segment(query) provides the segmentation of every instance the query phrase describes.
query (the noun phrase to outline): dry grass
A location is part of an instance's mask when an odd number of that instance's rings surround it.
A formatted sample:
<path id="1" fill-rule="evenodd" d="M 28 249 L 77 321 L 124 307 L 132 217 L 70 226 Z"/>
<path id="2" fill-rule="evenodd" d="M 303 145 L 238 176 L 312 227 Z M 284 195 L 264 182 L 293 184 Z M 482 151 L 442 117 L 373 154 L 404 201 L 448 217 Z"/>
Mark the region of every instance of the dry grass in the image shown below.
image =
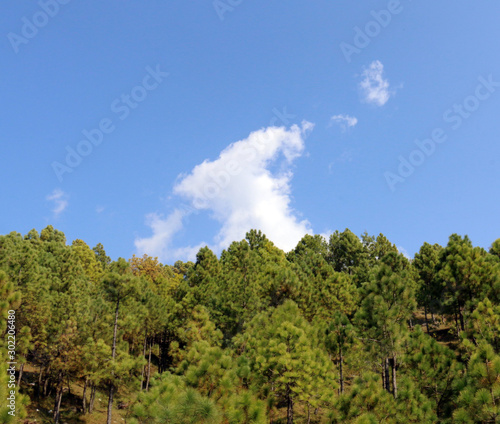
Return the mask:
<path id="1" fill-rule="evenodd" d="M 108 394 L 98 391 L 96 395 L 93 413 L 83 415 L 81 411 L 82 407 L 83 385 L 79 382 L 74 382 L 70 385 L 71 393 L 69 393 L 66 386 L 61 405 L 61 424 L 101 424 L 106 423 L 107 415 L 107 408 Z M 41 397 L 37 399 L 33 384 L 36 384 L 39 370 L 27 364 L 24 371 L 21 392 L 30 394 L 31 402 L 28 408 L 28 413 L 27 420 L 31 423 L 33 422 L 45 424 L 53 424 L 52 412 L 55 400 L 54 392 L 47 397 Z M 117 407 L 121 402 L 129 404 L 135 399 L 135 395 L 120 390 L 115 397 L 112 415 L 112 421 L 117 424 L 126 423 L 127 413 L 127 409 L 118 409 Z"/>
<path id="2" fill-rule="evenodd" d="M 457 348 L 459 340 L 456 336 L 454 322 L 452 317 L 447 316 L 435 315 L 435 323 L 432 322 L 430 313 L 428 315 L 429 331 L 429 335 L 441 344 L 446 346 L 453 350 Z M 413 325 L 421 325 L 424 332 L 427 332 L 427 327 L 425 323 L 425 315 L 423 310 L 419 310 L 413 314 Z"/>

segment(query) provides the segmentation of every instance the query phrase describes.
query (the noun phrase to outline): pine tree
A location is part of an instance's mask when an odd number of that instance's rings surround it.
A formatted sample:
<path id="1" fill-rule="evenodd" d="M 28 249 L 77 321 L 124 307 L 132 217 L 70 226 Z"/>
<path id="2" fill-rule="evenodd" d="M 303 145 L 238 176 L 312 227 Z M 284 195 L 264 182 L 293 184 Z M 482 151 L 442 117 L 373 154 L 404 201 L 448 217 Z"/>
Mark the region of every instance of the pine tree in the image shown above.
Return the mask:
<path id="1" fill-rule="evenodd" d="M 287 255 L 289 260 L 295 267 L 295 271 L 298 277 L 297 289 L 293 293 L 292 298 L 300 307 L 307 319 L 311 320 L 315 317 L 320 317 L 329 320 L 336 309 L 350 315 L 354 310 L 357 302 L 357 290 L 350 275 L 342 272 L 337 272 L 327 261 L 326 244 L 320 236 L 305 235 L 294 250 Z"/>
<path id="2" fill-rule="evenodd" d="M 364 284 L 361 290 L 362 302 L 355 318 L 357 323 L 364 331 L 362 337 L 366 339 L 366 344 L 382 362 L 382 379 L 384 387 L 393 394 L 394 398 L 398 396 L 396 371 L 398 367 L 398 357 L 401 353 L 402 343 L 408 331 L 408 321 L 416 306 L 414 294 L 414 282 L 406 271 L 394 272 L 393 268 L 403 268 L 395 265 L 395 260 L 399 257 L 389 254 L 384 259 L 371 273 L 370 282 Z M 392 371 L 392 391 L 389 379 L 389 365 Z M 391 263 L 392 267 L 383 261 Z"/>
<path id="3" fill-rule="evenodd" d="M 111 257 L 107 256 L 103 246 L 100 242 L 91 250 L 95 253 L 97 261 L 99 262 L 103 271 L 107 270 L 107 268 L 111 262 Z"/>
<path id="4" fill-rule="evenodd" d="M 138 282 L 137 278 L 132 275 L 129 265 L 124 259 L 120 258 L 119 260 L 111 265 L 110 270 L 105 276 L 103 280 L 103 289 L 108 299 L 114 306 L 115 311 L 114 316 L 112 348 L 111 356 L 113 368 L 111 370 L 109 382 L 109 394 L 107 420 L 107 424 L 111 424 L 112 416 L 112 412 L 113 398 L 116 387 L 114 380 L 117 372 L 119 361 L 116 361 L 117 357 L 117 345 L 118 323 L 120 305 L 130 296 L 137 294 L 137 288 Z"/>
<path id="5" fill-rule="evenodd" d="M 83 269 L 85 274 L 88 278 L 94 285 L 98 283 L 102 277 L 103 273 L 102 265 L 99 261 L 95 253 L 90 248 L 83 240 L 77 239 L 72 242 L 72 249 Z"/>
<path id="6" fill-rule="evenodd" d="M 497 239 L 493 242 L 491 247 L 489 251 L 490 254 L 493 255 L 499 259 L 500 259 L 500 238 L 498 239 Z"/>
<path id="7" fill-rule="evenodd" d="M 491 288 L 496 287 L 499 276 L 496 264 L 488 260 L 486 250 L 479 248 L 474 248 L 467 235 L 463 238 L 455 234 L 450 237 L 448 244 L 441 254 L 438 269 L 438 277 L 445 289 L 445 305 L 455 316 L 457 335 L 465 329 L 466 313 L 471 313 L 477 302 L 491 293 Z"/>
<path id="8" fill-rule="evenodd" d="M 436 423 L 437 419 L 427 398 L 417 390 L 411 381 L 405 379 L 401 380 L 400 390 L 398 399 L 394 399 L 389 393 L 382 388 L 380 375 L 370 373 L 366 373 L 356 378 L 351 391 L 341 396 L 338 400 L 335 408 L 330 415 L 329 424 L 374 424 L 378 423 L 395 424 L 406 424 L 410 423 L 421 424 L 429 424 Z"/>
<path id="9" fill-rule="evenodd" d="M 500 423 L 500 357 L 496 354 L 491 346 L 486 343 L 481 343 L 473 353 L 468 363 L 466 377 L 456 387 L 461 391 L 458 400 L 458 407 L 453 414 L 454 423 L 467 424 Z"/>
<path id="10" fill-rule="evenodd" d="M 345 357 L 349 351 L 352 345 L 356 342 L 355 335 L 355 329 L 354 327 L 346 316 L 340 312 L 336 312 L 331 321 L 328 325 L 325 332 L 326 338 L 326 345 L 328 350 L 334 359 L 338 366 L 339 374 L 339 394 L 343 394 L 345 385 L 344 368 Z"/>
<path id="11" fill-rule="evenodd" d="M 184 375 L 187 385 L 194 388 L 201 394 L 215 401 L 222 414 L 223 421 L 233 424 L 265 424 L 267 416 L 265 404 L 246 388 L 242 376 L 241 370 L 232 355 L 231 351 L 225 350 L 217 346 L 211 346 L 206 340 L 195 343 L 188 352 L 184 360 L 176 371 Z"/>
<path id="12" fill-rule="evenodd" d="M 181 377 L 164 374 L 160 378 L 153 380 L 153 388 L 148 392 L 144 392 L 139 395 L 138 402 L 133 406 L 131 424 L 137 424 L 141 423 L 160 424 L 166 423 L 173 424 L 221 424 L 221 413 L 212 400 L 202 395 L 192 388 L 188 388 Z"/>
<path id="13" fill-rule="evenodd" d="M 481 302 L 479 302 L 476 308 L 470 316 L 470 318 L 465 329 L 465 336 L 467 339 L 464 338 L 465 348 L 471 349 L 473 344 L 475 347 L 481 343 L 488 343 L 495 350 L 496 354 L 500 354 L 500 305 L 492 303 L 487 297 Z M 468 338 L 469 344 L 465 343 Z"/>
<path id="14" fill-rule="evenodd" d="M 417 326 L 408 338 L 403 359 L 404 373 L 411 378 L 414 383 L 419 389 L 433 404 L 433 409 L 440 420 L 444 421 L 450 419 L 454 408 L 454 403 L 457 393 L 455 386 L 462 375 L 463 367 L 461 363 L 457 361 L 456 354 L 447 347 L 442 345 L 428 335 L 424 333 L 421 327 Z"/>
<path id="15" fill-rule="evenodd" d="M 28 398 L 20 394 L 17 387 L 14 373 L 5 371 L 7 368 L 12 369 L 12 367 L 16 368 L 16 364 L 11 364 L 7 367 L 6 362 L 16 362 L 17 356 L 10 357 L 11 352 L 15 352 L 15 347 L 12 351 L 8 348 L 15 346 L 16 329 L 17 325 L 15 312 L 18 308 L 20 303 L 20 294 L 14 291 L 12 282 L 8 281 L 5 273 L 0 270 L 0 334 L 2 337 L 0 340 L 0 357 L 4 358 L 6 367 L 0 372 L 0 398 L 2 401 L 0 404 L 0 422 L 7 424 L 20 422 L 26 415 L 26 406 L 28 402 Z"/>
<path id="16" fill-rule="evenodd" d="M 357 273 L 360 269 L 360 267 L 366 266 L 368 258 L 368 251 L 365 247 L 360 239 L 347 228 L 341 233 L 337 231 L 330 235 L 327 258 L 332 265 L 335 271 L 340 272 L 344 272 L 350 275 Z"/>
<path id="17" fill-rule="evenodd" d="M 238 346 L 243 350 L 242 355 L 249 359 L 252 371 L 250 380 L 250 384 L 258 389 L 260 394 L 272 400 L 271 405 L 278 405 L 283 404 L 287 410 L 287 423 L 292 424 L 294 420 L 295 404 L 300 403 L 308 409 L 322 407 L 330 402 L 336 386 L 333 365 L 324 351 L 317 347 L 318 343 L 313 329 L 301 315 L 299 309 L 293 301 L 288 301 L 275 309 L 258 315 L 249 324 L 245 332 L 238 341 Z"/>
<path id="18" fill-rule="evenodd" d="M 416 255 L 412 264 L 418 273 L 419 285 L 417 293 L 418 303 L 424 307 L 425 325 L 429 334 L 429 328 L 428 313 L 434 314 L 441 302 L 442 292 L 443 288 L 437 278 L 437 266 L 439 262 L 439 257 L 442 247 L 437 244 L 431 245 L 425 242 Z"/>

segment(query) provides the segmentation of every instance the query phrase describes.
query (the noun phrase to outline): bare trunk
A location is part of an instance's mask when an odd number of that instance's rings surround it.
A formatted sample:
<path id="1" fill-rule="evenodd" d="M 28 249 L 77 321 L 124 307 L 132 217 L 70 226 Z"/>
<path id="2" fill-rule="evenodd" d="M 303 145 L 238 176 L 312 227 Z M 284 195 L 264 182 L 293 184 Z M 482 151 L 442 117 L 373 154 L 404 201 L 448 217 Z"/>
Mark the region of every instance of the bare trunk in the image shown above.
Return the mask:
<path id="1" fill-rule="evenodd" d="M 113 402 L 114 386 L 115 385 L 111 384 L 110 383 L 109 388 L 108 408 L 107 413 L 107 424 L 111 424 L 112 420 L 112 406 Z"/>
<path id="2" fill-rule="evenodd" d="M 120 301 L 118 300 L 116 304 L 115 313 L 114 328 L 113 335 L 112 354 L 112 359 L 114 360 L 116 356 L 116 349 L 117 329 L 118 323 L 119 309 L 119 305 Z"/>
<path id="3" fill-rule="evenodd" d="M 287 400 L 287 424 L 293 424 L 293 399 L 291 395 L 291 390 L 288 384 L 287 386 L 286 392 Z"/>
<path id="4" fill-rule="evenodd" d="M 62 372 L 59 372 L 58 384 L 57 385 L 56 396 L 54 408 L 53 417 L 55 424 L 59 424 L 60 414 L 60 407 L 62 398 L 63 390 L 63 377 Z"/>
<path id="5" fill-rule="evenodd" d="M 459 315 L 460 325 L 461 331 L 465 331 L 465 324 L 464 319 L 463 312 L 461 307 L 459 307 Z"/>
<path id="6" fill-rule="evenodd" d="M 343 394 L 344 392 L 344 387 L 343 368 L 343 356 L 342 349 L 343 348 L 339 347 L 339 354 L 340 358 L 339 363 L 339 370 L 340 378 L 339 376 L 340 382 L 340 394 Z"/>
<path id="7" fill-rule="evenodd" d="M 385 360 L 385 380 L 386 386 L 385 388 L 387 392 L 391 393 L 390 382 L 390 375 L 389 366 L 389 360 L 387 357 Z"/>
<path id="8" fill-rule="evenodd" d="M 381 374 L 382 378 L 382 386 L 385 391 L 386 389 L 386 367 L 385 360 L 382 360 L 382 370 Z"/>
<path id="9" fill-rule="evenodd" d="M 169 336 L 167 332 L 168 331 L 164 331 L 160 337 L 159 345 L 160 349 L 160 357 L 159 372 L 162 373 L 166 370 L 169 362 L 168 354 L 169 342 Z"/>
<path id="10" fill-rule="evenodd" d="M 392 359 L 392 377 L 393 395 L 396 400 L 397 398 L 397 391 L 398 393 L 397 386 L 397 380 L 396 373 L 397 365 L 396 358 L 395 355 Z"/>
<path id="11" fill-rule="evenodd" d="M 50 379 L 50 377 L 47 377 L 45 380 L 44 384 L 43 395 L 46 396 L 47 396 L 49 383 Z"/>
<path id="12" fill-rule="evenodd" d="M 427 333 L 429 333 L 429 326 L 427 314 L 427 308 L 425 304 L 424 306 L 424 310 L 425 324 L 427 329 Z"/>
<path id="13" fill-rule="evenodd" d="M 39 398 L 41 394 L 42 390 L 43 373 L 43 369 L 44 368 L 40 367 L 40 371 L 38 379 L 37 392 L 37 398 Z"/>
<path id="14" fill-rule="evenodd" d="M 24 367 L 24 363 L 23 362 L 20 366 L 19 372 L 18 383 L 17 381 L 17 386 L 19 389 L 22 379 L 23 371 Z"/>
<path id="15" fill-rule="evenodd" d="M 460 330 L 458 314 L 457 310 L 456 308 L 454 313 L 456 329 L 457 338 L 461 337 L 460 336 Z"/>
<path id="16" fill-rule="evenodd" d="M 116 355 L 116 347 L 117 331 L 119 311 L 119 305 L 120 301 L 118 298 L 116 305 L 115 313 L 114 328 L 113 334 L 112 355 L 112 359 L 114 363 Z M 108 411 L 107 412 L 107 424 L 111 424 L 112 420 L 112 409 L 114 389 L 114 383 L 112 380 L 109 386 Z M 112 375 L 113 380 L 114 375 Z"/>
<path id="17" fill-rule="evenodd" d="M 140 390 L 142 391 L 144 387 L 144 379 L 145 369 L 145 365 L 143 365 L 141 371 L 141 385 Z M 144 341 L 143 352 L 143 357 L 144 359 L 146 355 L 147 337 L 147 332 L 146 332 Z"/>
<path id="18" fill-rule="evenodd" d="M 86 377 L 85 380 L 83 392 L 82 401 L 83 414 L 86 414 L 87 410 L 86 393 L 88 385 L 88 377 Z"/>
<path id="19" fill-rule="evenodd" d="M 310 405 L 308 401 L 307 406 L 307 424 L 310 424 L 310 419 L 311 421 L 310 414 Z"/>
<path id="20" fill-rule="evenodd" d="M 90 414 L 93 412 L 94 406 L 95 397 L 96 391 L 96 387 L 94 383 L 92 383 L 90 399 L 88 410 Z"/>
<path id="21" fill-rule="evenodd" d="M 148 365 L 147 376 L 146 387 L 146 391 L 150 390 L 149 389 L 150 376 L 151 368 L 151 356 L 152 346 L 152 342 L 151 340 L 149 347 Z"/>

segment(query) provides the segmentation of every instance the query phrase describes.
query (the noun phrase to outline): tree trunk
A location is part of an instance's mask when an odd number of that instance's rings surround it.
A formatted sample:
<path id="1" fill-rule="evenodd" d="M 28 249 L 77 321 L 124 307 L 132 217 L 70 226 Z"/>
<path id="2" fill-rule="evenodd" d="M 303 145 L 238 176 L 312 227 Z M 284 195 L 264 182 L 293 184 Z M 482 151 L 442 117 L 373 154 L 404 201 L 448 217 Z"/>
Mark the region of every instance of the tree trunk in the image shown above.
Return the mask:
<path id="1" fill-rule="evenodd" d="M 395 355 L 392 359 L 392 379 L 393 395 L 396 400 L 397 398 L 397 379 L 396 372 L 397 366 L 396 357 Z"/>
<path id="2" fill-rule="evenodd" d="M 146 366 L 144 365 L 141 370 L 141 386 L 140 390 L 142 391 L 144 387 L 144 378 L 145 370 Z M 144 341 L 143 352 L 143 357 L 144 359 L 146 355 L 147 337 L 147 332 L 146 332 Z"/>
<path id="3" fill-rule="evenodd" d="M 461 336 L 460 335 L 460 330 L 458 320 L 458 316 L 456 308 L 455 308 L 454 312 L 454 316 L 456 331 L 457 337 Z"/>
<path id="4" fill-rule="evenodd" d="M 116 305 L 115 313 L 114 328 L 113 334 L 112 355 L 112 361 L 114 362 L 116 355 L 116 347 L 117 331 L 119 311 L 119 305 L 120 301 L 118 298 Z M 109 386 L 108 411 L 107 412 L 107 424 L 111 424 L 112 418 L 112 407 L 113 401 L 114 383 L 112 380 Z M 114 376 L 112 373 L 112 379 Z"/>
<path id="5" fill-rule="evenodd" d="M 146 387 L 146 391 L 150 390 L 149 389 L 150 376 L 151 368 L 151 355 L 152 345 L 152 341 L 150 341 L 149 348 L 148 365 L 147 376 Z"/>
<path id="6" fill-rule="evenodd" d="M 50 379 L 50 377 L 48 377 L 45 379 L 43 392 L 44 396 L 47 396 L 48 387 Z"/>
<path id="7" fill-rule="evenodd" d="M 307 406 L 307 424 L 310 424 L 310 405 L 308 401 Z"/>
<path id="8" fill-rule="evenodd" d="M 459 318 L 461 331 L 465 331 L 465 324 L 464 319 L 463 312 L 461 307 L 459 307 Z"/>
<path id="9" fill-rule="evenodd" d="M 111 383 L 109 386 L 109 396 L 108 401 L 107 420 L 107 424 L 111 424 L 112 420 L 112 409 L 113 399 L 114 389 L 114 385 Z"/>
<path id="10" fill-rule="evenodd" d="M 55 424 L 59 424 L 60 414 L 60 407 L 62 398 L 63 390 L 63 376 L 61 370 L 59 373 L 56 395 L 54 408 L 53 417 Z"/>
<path id="11" fill-rule="evenodd" d="M 96 391 L 96 387 L 94 383 L 91 383 L 91 391 L 90 400 L 88 408 L 89 414 L 92 414 L 94 408 L 94 404 Z"/>
<path id="12" fill-rule="evenodd" d="M 287 385 L 287 424 L 293 424 L 293 399 L 291 395 L 291 391 L 289 387 Z"/>
<path id="13" fill-rule="evenodd" d="M 169 356 L 168 352 L 169 346 L 169 335 L 167 331 L 164 331 L 160 337 L 160 361 L 159 372 L 162 373 L 166 371 L 168 367 L 169 363 Z"/>
<path id="14" fill-rule="evenodd" d="M 384 390 L 386 390 L 386 365 L 385 360 L 382 360 L 382 369 L 381 373 L 382 377 L 382 385 Z"/>
<path id="15" fill-rule="evenodd" d="M 340 382 L 340 394 L 343 394 L 344 392 L 344 387 L 343 368 L 343 356 L 342 349 L 343 348 L 339 347 L 339 358 L 340 356 L 339 365 L 339 370 L 340 378 L 339 376 Z"/>
<path id="16" fill-rule="evenodd" d="M 19 389 L 22 379 L 23 371 L 24 367 L 24 363 L 23 362 L 20 366 L 19 372 L 18 383 L 17 381 L 17 386 Z"/>
<path id="17" fill-rule="evenodd" d="M 425 304 L 424 306 L 424 315 L 425 323 L 427 330 L 428 335 L 429 333 L 429 326 L 427 314 L 427 308 Z"/>
<path id="18" fill-rule="evenodd" d="M 386 386 L 385 388 L 387 392 L 391 393 L 390 383 L 390 379 L 389 362 L 389 358 L 386 358 L 385 361 L 385 380 Z"/>
<path id="19" fill-rule="evenodd" d="M 163 373 L 164 371 L 163 367 L 164 359 L 164 338 L 166 337 L 165 332 L 164 332 L 157 336 L 156 335 L 156 340 L 158 344 L 159 348 L 159 360 L 158 369 L 159 373 Z"/>
<path id="20" fill-rule="evenodd" d="M 39 373 L 37 389 L 36 394 L 38 399 L 39 399 L 41 394 L 42 394 L 42 389 L 43 373 L 43 369 L 44 368 L 40 367 L 40 373 Z"/>
<path id="21" fill-rule="evenodd" d="M 118 322 L 119 310 L 119 306 L 120 300 L 117 300 L 115 311 L 114 329 L 113 334 L 112 354 L 112 359 L 114 360 L 116 356 L 116 348 L 117 330 Z"/>
<path id="22" fill-rule="evenodd" d="M 82 400 L 83 414 L 86 414 L 87 410 L 86 393 L 88 385 L 88 377 L 85 377 L 85 381 L 84 386 Z"/>

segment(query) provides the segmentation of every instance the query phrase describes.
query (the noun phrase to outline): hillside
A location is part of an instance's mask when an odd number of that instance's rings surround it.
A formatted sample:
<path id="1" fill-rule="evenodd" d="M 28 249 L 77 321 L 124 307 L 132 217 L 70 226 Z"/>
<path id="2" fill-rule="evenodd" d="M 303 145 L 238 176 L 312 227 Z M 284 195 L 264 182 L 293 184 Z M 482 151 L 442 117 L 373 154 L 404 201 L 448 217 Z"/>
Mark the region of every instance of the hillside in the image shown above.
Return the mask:
<path id="1" fill-rule="evenodd" d="M 251 230 L 243 241 L 234 242 L 218 257 L 207 247 L 200 249 L 194 262 L 178 262 L 168 266 L 149 256 L 111 261 L 101 243 L 92 248 L 80 239 L 68 244 L 63 233 L 49 226 L 39 233 L 34 229 L 24 236 L 14 232 L 0 237 L 0 267 L 1 357 L 15 363 L 15 372 L 0 374 L 0 397 L 9 401 L 0 405 L 1 423 L 226 423 L 230 424 L 299 423 L 500 423 L 500 238 L 487 251 L 473 245 L 467 236 L 451 235 L 446 246 L 423 244 L 416 256 L 408 260 L 386 237 L 337 231 L 328 238 L 306 235 L 291 252 L 284 253 L 259 231 Z"/>

